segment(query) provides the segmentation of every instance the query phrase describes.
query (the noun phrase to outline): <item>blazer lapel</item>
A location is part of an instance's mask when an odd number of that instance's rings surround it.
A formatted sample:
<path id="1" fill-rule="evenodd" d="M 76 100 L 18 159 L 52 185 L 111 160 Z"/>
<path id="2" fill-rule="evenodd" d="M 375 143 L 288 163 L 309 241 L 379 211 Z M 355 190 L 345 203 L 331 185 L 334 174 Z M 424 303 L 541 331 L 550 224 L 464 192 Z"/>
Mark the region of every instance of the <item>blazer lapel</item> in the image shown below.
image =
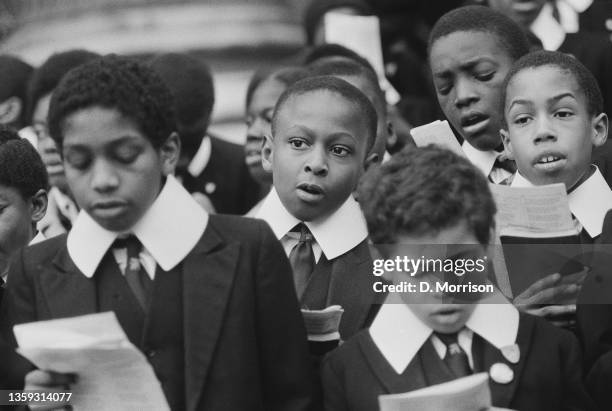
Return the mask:
<path id="1" fill-rule="evenodd" d="M 239 243 L 224 244 L 216 231 L 209 225 L 199 242 L 183 262 L 183 287 L 185 358 L 186 403 L 188 411 L 196 409 L 211 364 L 214 351 L 220 332 L 226 307 L 232 286 L 240 250 Z"/>
<path id="2" fill-rule="evenodd" d="M 371 369 L 387 393 L 391 394 L 408 392 L 428 386 L 423 371 L 423 367 L 418 354 L 414 357 L 402 374 L 397 374 L 375 344 L 368 333 L 366 337 L 359 340 L 361 350 Z"/>
<path id="3" fill-rule="evenodd" d="M 51 318 L 56 318 L 76 316 L 94 313 L 96 312 L 96 297 L 95 280 L 92 278 L 87 278 L 76 266 L 70 257 L 66 248 L 64 245 L 58 252 L 53 261 L 54 268 L 47 268 L 40 275 L 41 289 L 48 306 L 49 312 Z"/>
<path id="4" fill-rule="evenodd" d="M 340 333 L 344 341 L 364 327 L 371 307 L 375 302 L 375 294 L 372 289 L 375 278 L 372 274 L 371 259 L 367 243 L 366 239 L 346 254 L 334 259 L 333 264 L 327 305 L 340 305 L 345 309 L 340 325 Z"/>
<path id="5" fill-rule="evenodd" d="M 498 383 L 490 377 L 489 382 L 493 403 L 495 406 L 508 408 L 513 398 L 529 355 L 528 351 L 531 344 L 531 340 L 533 333 L 533 319 L 528 316 L 521 315 L 520 320 L 517 338 L 517 344 L 519 348 L 520 355 L 518 364 L 513 364 L 506 360 L 500 350 L 495 347 L 486 341 L 482 340 L 482 364 L 475 364 L 475 372 L 489 372 L 492 365 L 498 363 L 506 364 L 513 372 L 513 380 L 506 384 Z"/>

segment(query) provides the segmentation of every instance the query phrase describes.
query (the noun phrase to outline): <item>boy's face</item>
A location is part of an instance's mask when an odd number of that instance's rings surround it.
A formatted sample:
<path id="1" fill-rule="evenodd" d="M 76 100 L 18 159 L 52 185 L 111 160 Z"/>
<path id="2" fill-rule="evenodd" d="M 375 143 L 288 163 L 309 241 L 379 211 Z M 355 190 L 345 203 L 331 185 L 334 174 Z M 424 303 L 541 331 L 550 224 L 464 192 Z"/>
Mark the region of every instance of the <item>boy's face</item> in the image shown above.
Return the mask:
<path id="1" fill-rule="evenodd" d="M 138 221 L 154 201 L 160 191 L 163 177 L 174 172 L 180 149 L 180 143 L 176 134 L 172 134 L 160 149 L 155 149 L 148 138 L 144 135 L 133 121 L 120 114 L 117 110 L 94 106 L 74 112 L 65 119 L 63 126 L 63 155 L 67 180 L 78 204 L 101 226 L 112 231 L 127 231 Z"/>
<path id="2" fill-rule="evenodd" d="M 0 184 L 0 274 L 2 274 L 7 267 L 9 259 L 14 252 L 28 244 L 34 236 L 33 224 L 44 216 L 46 209 L 46 194 L 43 189 L 30 200 L 24 199 L 20 192 L 16 188 L 5 186 Z"/>
<path id="3" fill-rule="evenodd" d="M 246 111 L 247 136 L 244 148 L 245 152 L 245 160 L 251 174 L 258 182 L 271 183 L 271 174 L 263 169 L 261 154 L 264 142 L 266 137 L 271 135 L 271 123 L 276 102 L 286 88 L 284 84 L 274 79 L 266 79 L 254 91 Z"/>
<path id="4" fill-rule="evenodd" d="M 533 184 L 539 185 L 555 183 L 565 183 L 568 190 L 576 184 L 587 171 L 591 162 L 592 145 L 603 145 L 607 136 L 607 119 L 605 114 L 594 116 L 588 113 L 586 97 L 571 74 L 554 66 L 542 66 L 521 70 L 508 84 L 505 107 L 505 113 L 508 129 L 502 133 L 506 150 L 515 158 L 520 173 Z"/>
<path id="5" fill-rule="evenodd" d="M 528 28 L 539 14 L 546 1 L 547 0 L 488 0 L 489 7 L 504 14 L 523 27 Z"/>
<path id="6" fill-rule="evenodd" d="M 267 140 L 263 151 L 264 167 L 273 173 L 274 186 L 283 204 L 292 215 L 303 221 L 309 221 L 329 215 L 344 203 L 355 188 L 367 162 L 372 158 L 366 160 L 367 140 L 366 123 L 358 109 L 343 97 L 335 93 L 323 90 L 319 90 L 291 97 L 285 102 L 277 116 L 274 138 Z"/>
<path id="7" fill-rule="evenodd" d="M 374 85 L 364 76 L 337 76 L 346 81 L 360 90 L 367 96 L 375 109 L 377 116 L 377 123 L 376 138 L 370 152 L 378 154 L 378 162 L 382 161 L 386 148 L 387 139 L 389 138 L 390 130 L 392 130 L 387 120 L 387 111 L 386 102 L 382 101 L 377 95 Z"/>
<path id="8" fill-rule="evenodd" d="M 439 103 L 446 117 L 453 126 L 472 146 L 483 151 L 496 149 L 502 145 L 499 131 L 502 126 L 503 109 L 501 99 L 503 81 L 513 62 L 506 50 L 492 33 L 459 31 L 437 39 L 430 50 L 430 63 L 435 87 Z"/>
<path id="9" fill-rule="evenodd" d="M 427 282 L 431 284 L 433 292 L 411 292 L 402 293 L 401 297 L 419 319 L 434 331 L 444 333 L 455 333 L 463 327 L 473 312 L 475 304 L 458 303 L 443 292 L 436 292 L 434 288 L 435 282 L 441 280 L 432 272 L 421 272 L 414 276 L 404 272 L 395 272 L 393 281 L 397 284 L 404 282 L 413 283 L 418 291 L 421 282 Z M 405 256 L 416 259 L 421 257 L 444 260 L 448 255 L 450 249 L 471 249 L 470 255 L 479 256 L 486 255 L 486 247 L 479 243 L 474 234 L 464 221 L 454 226 L 441 230 L 434 234 L 420 235 L 402 235 L 392 250 L 390 258 L 401 257 Z M 470 272 L 463 275 L 469 276 Z"/>

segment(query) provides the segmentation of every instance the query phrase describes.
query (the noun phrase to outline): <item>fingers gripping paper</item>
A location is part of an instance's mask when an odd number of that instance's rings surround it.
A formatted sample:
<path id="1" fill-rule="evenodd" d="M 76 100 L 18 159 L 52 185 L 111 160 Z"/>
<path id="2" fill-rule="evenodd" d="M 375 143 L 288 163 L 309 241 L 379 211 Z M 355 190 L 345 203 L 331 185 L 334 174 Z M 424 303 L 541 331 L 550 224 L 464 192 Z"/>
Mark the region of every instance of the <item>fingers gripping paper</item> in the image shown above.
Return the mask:
<path id="1" fill-rule="evenodd" d="M 113 311 L 77 317 L 21 324 L 14 327 L 14 332 L 19 346 L 18 352 L 42 370 L 63 373 L 75 373 L 78 377 L 77 383 L 71 386 L 72 395 L 71 404 L 75 411 L 148 410 L 163 411 L 170 410 L 164 395 L 151 366 L 141 352 L 130 343 Z"/>

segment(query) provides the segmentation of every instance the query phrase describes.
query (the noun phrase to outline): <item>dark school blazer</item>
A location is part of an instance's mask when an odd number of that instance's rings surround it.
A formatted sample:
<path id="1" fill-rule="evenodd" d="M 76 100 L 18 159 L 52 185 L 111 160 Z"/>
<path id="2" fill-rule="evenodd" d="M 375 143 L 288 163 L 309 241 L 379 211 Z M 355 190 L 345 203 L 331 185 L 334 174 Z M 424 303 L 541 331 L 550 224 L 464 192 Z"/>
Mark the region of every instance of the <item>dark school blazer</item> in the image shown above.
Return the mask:
<path id="1" fill-rule="evenodd" d="M 290 266 L 281 246 L 268 226 L 262 221 L 230 216 L 212 215 L 201 239 L 182 262 L 183 279 L 185 391 L 187 410 L 310 410 L 313 383 L 304 328 L 293 285 Z M 4 298 L 8 314 L 1 321 L 5 334 L 12 324 L 89 314 L 97 311 L 95 281 L 84 276 L 71 260 L 66 247 L 66 234 L 23 249 L 12 265 L 10 275 L 11 281 Z"/>

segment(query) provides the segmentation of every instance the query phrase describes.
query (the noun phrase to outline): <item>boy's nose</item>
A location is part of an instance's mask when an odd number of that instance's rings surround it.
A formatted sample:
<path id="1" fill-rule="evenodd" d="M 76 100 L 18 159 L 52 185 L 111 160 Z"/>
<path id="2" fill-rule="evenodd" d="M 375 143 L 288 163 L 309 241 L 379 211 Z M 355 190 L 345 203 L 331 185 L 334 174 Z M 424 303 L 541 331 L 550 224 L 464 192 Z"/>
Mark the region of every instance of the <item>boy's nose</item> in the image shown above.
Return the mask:
<path id="1" fill-rule="evenodd" d="M 467 107 L 472 104 L 478 101 L 479 97 L 474 88 L 474 86 L 471 82 L 466 80 L 458 79 L 455 85 L 455 99 L 454 103 L 457 108 L 462 108 Z"/>
<path id="2" fill-rule="evenodd" d="M 270 124 L 258 115 L 247 127 L 247 136 L 258 137 L 262 137 L 270 133 Z"/>
<path id="3" fill-rule="evenodd" d="M 316 175 L 322 176 L 326 176 L 329 170 L 327 162 L 326 153 L 321 149 L 314 149 L 310 154 L 305 164 L 304 169 L 306 172 L 310 172 Z"/>
<path id="4" fill-rule="evenodd" d="M 118 187 L 119 183 L 119 179 L 114 167 L 110 164 L 104 161 L 96 161 L 92 167 L 92 174 L 91 185 L 94 190 L 100 192 L 107 192 L 112 191 Z"/>
<path id="5" fill-rule="evenodd" d="M 545 142 L 556 141 L 557 137 L 555 132 L 550 122 L 546 119 L 540 119 L 537 124 L 537 128 L 534 140 L 534 143 L 537 144 Z"/>

